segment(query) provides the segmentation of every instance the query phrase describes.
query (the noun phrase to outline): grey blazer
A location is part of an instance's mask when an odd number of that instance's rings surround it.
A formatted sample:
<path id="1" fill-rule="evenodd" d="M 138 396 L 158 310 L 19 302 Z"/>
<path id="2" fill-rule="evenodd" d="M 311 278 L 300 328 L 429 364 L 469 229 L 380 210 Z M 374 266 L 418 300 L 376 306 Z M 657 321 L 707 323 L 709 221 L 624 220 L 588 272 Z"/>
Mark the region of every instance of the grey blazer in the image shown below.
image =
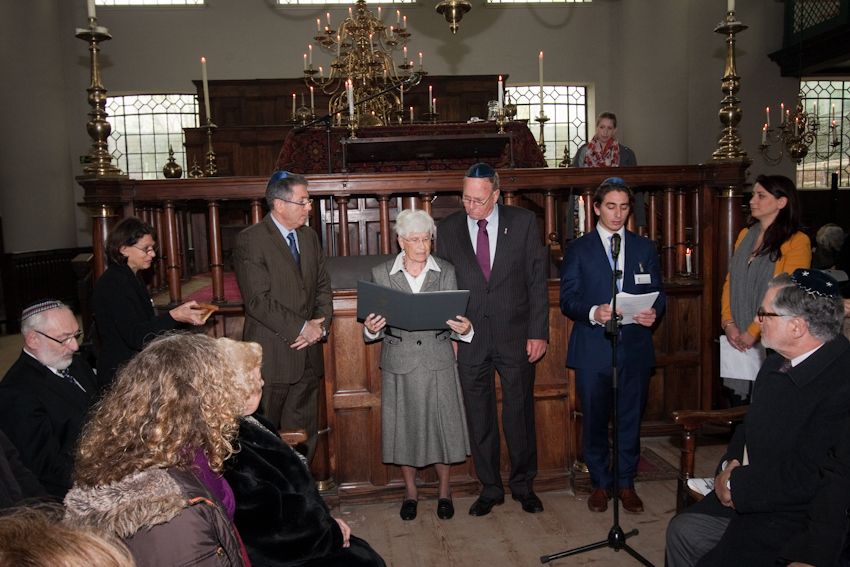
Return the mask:
<path id="1" fill-rule="evenodd" d="M 450 340 L 458 338 L 457 334 L 448 330 L 420 331 L 412 332 L 394 328 L 384 327 L 375 340 L 382 340 L 381 367 L 383 371 L 399 375 L 408 374 L 419 366 L 432 370 L 440 370 L 453 366 L 456 362 Z M 445 260 L 432 256 L 440 268 L 440 272 L 428 270 L 420 292 L 428 292 L 458 289 L 454 267 Z M 377 284 L 411 293 L 412 291 L 402 271 L 389 275 L 394 261 L 388 261 L 372 269 L 372 281 Z M 374 342 L 365 334 L 366 330 L 364 325 L 364 339 L 368 342 Z"/>

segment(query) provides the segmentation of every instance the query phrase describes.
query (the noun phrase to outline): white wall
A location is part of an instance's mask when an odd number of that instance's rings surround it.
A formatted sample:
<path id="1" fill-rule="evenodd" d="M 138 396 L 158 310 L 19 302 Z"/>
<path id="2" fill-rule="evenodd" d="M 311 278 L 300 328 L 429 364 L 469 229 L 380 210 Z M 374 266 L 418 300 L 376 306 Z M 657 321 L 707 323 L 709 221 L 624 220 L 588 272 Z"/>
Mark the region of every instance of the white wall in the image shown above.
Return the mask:
<path id="1" fill-rule="evenodd" d="M 487 7 L 477 0 L 453 37 L 445 20 L 433 11 L 437 0 L 424 0 L 422 5 L 403 7 L 412 35 L 410 53 L 425 52 L 425 69 L 433 75 L 506 74 L 516 83 L 536 83 L 538 51 L 545 51 L 546 81 L 594 83 L 597 111 L 610 110 L 619 114 L 619 138 L 634 150 L 641 165 L 664 165 L 706 162 L 717 145 L 722 126 L 718 119 L 725 50 L 724 38 L 712 31 L 724 16 L 726 0 L 595 0 L 592 4 L 571 6 Z M 3 109 L 21 109 L 1 114 L 3 136 L 0 145 L 0 198 L 7 252 L 89 244 L 87 213 L 76 206 L 83 193 L 72 177 L 83 172 L 77 157 L 89 153 L 90 141 L 85 131 L 88 109 L 85 90 L 89 82 L 89 59 L 85 43 L 73 37 L 74 28 L 86 25 L 85 0 L 32 0 L 1 3 L 0 20 L 7 23 L 2 52 L 15 54 L 1 59 Z M 210 79 L 239 79 L 300 77 L 303 53 L 315 33 L 315 20 L 330 10 L 334 24 L 347 15 L 347 7 L 276 9 L 269 0 L 208 0 L 205 8 L 122 9 L 98 8 L 99 21 L 115 38 L 101 46 L 103 81 L 110 94 L 145 92 L 195 92 L 191 81 L 200 79 L 200 56 L 207 56 Z M 751 28 L 739 35 L 737 47 L 743 117 L 740 129 L 744 147 L 754 160 L 752 174 L 768 171 L 757 152 L 765 106 L 794 101 L 797 80 L 779 78 L 779 69 L 766 55 L 781 48 L 783 4 L 765 0 L 738 0 L 739 18 Z M 787 162 L 769 171 L 792 176 L 795 168 Z M 330 59 L 315 52 L 313 64 L 326 66 Z M 25 78 L 29 95 L 21 96 L 19 76 Z M 22 164 L 22 146 L 35 157 Z M 52 229 L 44 230 L 43 216 L 50 216 Z M 23 144 L 19 133 L 26 128 L 31 132 Z"/>

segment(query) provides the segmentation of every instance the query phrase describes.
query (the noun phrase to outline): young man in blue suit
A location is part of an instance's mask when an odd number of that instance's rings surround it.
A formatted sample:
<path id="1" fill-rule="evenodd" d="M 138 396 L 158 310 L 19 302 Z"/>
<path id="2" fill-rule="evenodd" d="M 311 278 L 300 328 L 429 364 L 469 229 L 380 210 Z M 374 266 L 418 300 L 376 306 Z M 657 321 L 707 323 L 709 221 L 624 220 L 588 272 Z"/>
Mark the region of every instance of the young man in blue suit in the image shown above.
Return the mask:
<path id="1" fill-rule="evenodd" d="M 566 365 L 575 369 L 576 387 L 583 414 L 583 452 L 593 488 L 588 504 L 590 511 L 604 512 L 612 495 L 613 478 L 610 466 L 608 427 L 612 403 L 611 339 L 606 334 L 604 324 L 612 318 L 612 279 L 614 266 L 611 256 L 612 235 L 619 234 L 621 243 L 616 268 L 622 272 L 617 284 L 620 291 L 635 294 L 660 292 L 653 307 L 634 316 L 634 321 L 623 321 L 618 345 L 619 439 L 619 496 L 626 511 L 643 512 L 643 503 L 634 491 L 640 447 L 639 433 L 641 418 L 647 397 L 651 372 L 655 364 L 651 327 L 664 310 L 666 299 L 662 286 L 659 258 L 653 242 L 625 229 L 625 225 L 634 205 L 634 194 L 621 178 L 609 178 L 594 193 L 593 204 L 598 220 L 596 228 L 569 245 L 561 266 L 560 306 L 563 313 L 574 321 L 569 343 Z"/>

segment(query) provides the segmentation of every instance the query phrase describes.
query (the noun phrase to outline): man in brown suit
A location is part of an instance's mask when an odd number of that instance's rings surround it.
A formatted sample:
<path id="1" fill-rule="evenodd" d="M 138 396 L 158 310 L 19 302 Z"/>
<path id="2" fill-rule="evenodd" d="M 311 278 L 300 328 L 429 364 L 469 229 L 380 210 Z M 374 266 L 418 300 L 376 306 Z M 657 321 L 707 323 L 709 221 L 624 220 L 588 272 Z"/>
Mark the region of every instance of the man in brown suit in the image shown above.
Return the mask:
<path id="1" fill-rule="evenodd" d="M 321 342 L 327 335 L 332 315 L 332 295 L 330 278 L 325 268 L 325 258 L 317 233 L 305 224 L 312 208 L 307 189 L 307 181 L 303 176 L 280 171 L 271 176 L 265 195 L 271 212 L 261 222 L 244 230 L 238 235 L 234 255 L 236 276 L 245 306 L 244 340 L 258 342 L 263 348 L 264 357 L 262 376 L 265 383 L 260 413 L 280 429 L 304 428 L 307 432 L 308 463 L 312 460 L 316 448 L 318 424 L 318 378 L 324 373 Z"/>

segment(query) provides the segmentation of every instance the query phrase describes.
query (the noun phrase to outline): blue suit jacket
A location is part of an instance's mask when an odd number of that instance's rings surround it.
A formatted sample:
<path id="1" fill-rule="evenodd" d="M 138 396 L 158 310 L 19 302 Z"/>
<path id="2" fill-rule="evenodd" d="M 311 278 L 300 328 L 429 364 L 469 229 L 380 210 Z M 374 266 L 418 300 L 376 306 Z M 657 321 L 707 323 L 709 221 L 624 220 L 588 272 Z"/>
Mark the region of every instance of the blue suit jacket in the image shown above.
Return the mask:
<path id="1" fill-rule="evenodd" d="M 612 302 L 611 289 L 612 272 L 606 251 L 597 232 L 594 228 L 586 235 L 574 241 L 567 247 L 561 268 L 560 305 L 562 313 L 574 321 L 569 343 L 566 365 L 571 368 L 588 369 L 602 369 L 611 365 L 610 353 L 611 343 L 604 330 L 604 326 L 590 324 L 589 315 L 591 307 Z M 654 306 L 659 317 L 662 313 L 666 304 L 666 296 L 663 290 L 659 258 L 653 242 L 632 232 L 625 231 L 625 261 L 622 291 L 634 294 L 660 292 Z M 650 368 L 656 365 L 651 329 L 636 323 L 623 326 L 621 342 L 625 351 L 625 360 L 618 360 L 622 364 L 626 364 L 633 368 Z M 650 275 L 650 284 L 635 284 L 635 274 L 646 273 Z"/>

